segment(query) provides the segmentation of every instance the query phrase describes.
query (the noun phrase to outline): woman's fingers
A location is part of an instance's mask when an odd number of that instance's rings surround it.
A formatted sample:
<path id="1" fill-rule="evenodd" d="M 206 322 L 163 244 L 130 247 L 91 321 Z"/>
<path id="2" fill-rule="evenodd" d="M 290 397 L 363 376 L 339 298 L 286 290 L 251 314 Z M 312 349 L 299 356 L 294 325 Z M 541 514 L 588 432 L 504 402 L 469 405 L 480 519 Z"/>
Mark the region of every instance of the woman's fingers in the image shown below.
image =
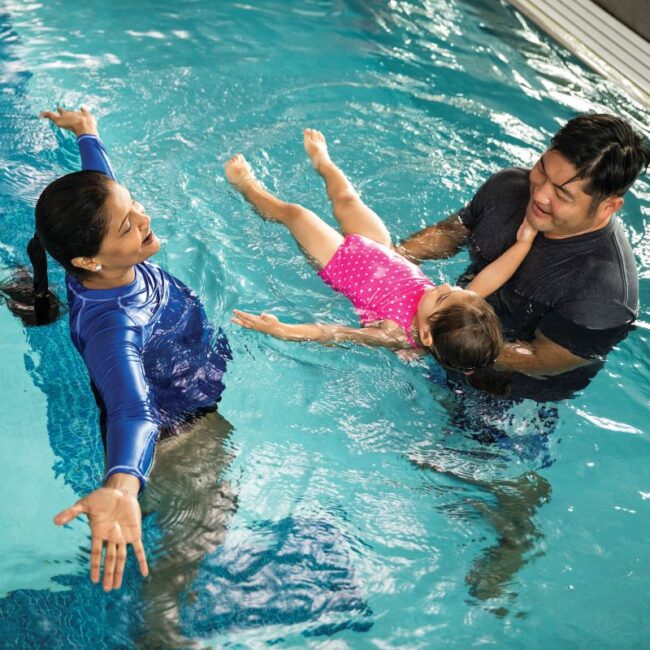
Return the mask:
<path id="1" fill-rule="evenodd" d="M 113 588 L 114 576 L 117 552 L 117 544 L 113 542 L 107 542 L 104 559 L 103 585 L 104 591 L 109 591 Z"/>
<path id="2" fill-rule="evenodd" d="M 102 559 L 102 551 L 105 543 L 104 565 L 102 585 L 105 591 L 121 588 L 124 571 L 128 555 L 128 546 L 126 542 L 121 543 L 109 542 L 98 537 L 93 537 L 91 551 L 91 581 L 96 584 L 100 579 Z M 141 539 L 133 541 L 133 549 L 138 562 L 140 571 L 143 576 L 147 577 L 149 573 L 146 555 Z"/>
<path id="3" fill-rule="evenodd" d="M 92 540 L 90 565 L 91 570 L 90 574 L 91 580 L 94 584 L 99 583 L 101 563 L 101 559 L 103 544 L 103 540 L 99 537 L 93 536 Z"/>
<path id="4" fill-rule="evenodd" d="M 57 514 L 54 518 L 54 523 L 57 525 L 63 525 L 68 523 L 84 512 L 87 512 L 83 503 L 83 500 L 78 501 L 70 507 L 64 510 Z"/>
<path id="5" fill-rule="evenodd" d="M 144 548 L 141 539 L 137 539 L 133 544 L 133 548 L 136 558 L 138 562 L 140 571 L 143 576 L 148 576 L 149 571 Z"/>
<path id="6" fill-rule="evenodd" d="M 125 563 L 127 556 L 127 544 L 118 544 L 116 550 L 116 554 L 115 571 L 113 581 L 113 588 L 118 589 L 121 587 Z"/>

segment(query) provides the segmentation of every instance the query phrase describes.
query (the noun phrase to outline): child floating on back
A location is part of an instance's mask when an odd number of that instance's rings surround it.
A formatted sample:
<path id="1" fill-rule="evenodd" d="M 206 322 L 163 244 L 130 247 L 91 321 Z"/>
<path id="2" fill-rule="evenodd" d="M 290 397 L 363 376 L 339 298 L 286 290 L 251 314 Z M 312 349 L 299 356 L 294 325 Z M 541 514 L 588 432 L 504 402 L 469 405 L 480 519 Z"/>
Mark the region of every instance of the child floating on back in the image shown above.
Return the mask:
<path id="1" fill-rule="evenodd" d="M 225 168 L 227 178 L 253 206 L 263 218 L 283 223 L 320 269 L 318 274 L 324 282 L 347 297 L 359 313 L 363 327 L 356 328 L 335 324 L 287 324 L 268 314 L 255 315 L 235 309 L 232 322 L 286 340 L 328 343 L 348 341 L 398 350 L 418 348 L 429 352 L 444 366 L 467 373 L 491 365 L 500 353 L 503 345 L 500 323 L 492 308 L 484 299 L 503 285 L 515 272 L 529 251 L 537 232 L 524 220 L 518 232 L 516 243 L 475 277 L 465 290 L 445 284 L 437 286 L 415 265 L 392 248 L 389 232 L 380 217 L 363 203 L 351 184 L 330 158 L 324 136 L 319 131 L 308 129 L 304 131 L 304 145 L 314 167 L 324 179 L 335 217 L 341 226 L 343 236 L 302 205 L 283 202 L 261 186 L 244 157 L 239 153 L 229 160 Z"/>

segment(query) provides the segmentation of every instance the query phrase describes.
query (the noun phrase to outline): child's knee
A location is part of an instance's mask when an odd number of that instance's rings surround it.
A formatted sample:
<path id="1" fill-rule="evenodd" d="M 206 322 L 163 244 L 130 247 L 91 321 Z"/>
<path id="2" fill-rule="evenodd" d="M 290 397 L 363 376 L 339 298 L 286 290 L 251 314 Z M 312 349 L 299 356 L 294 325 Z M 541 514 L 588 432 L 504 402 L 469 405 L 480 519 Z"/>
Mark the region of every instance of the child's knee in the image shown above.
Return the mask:
<path id="1" fill-rule="evenodd" d="M 334 197 L 334 202 L 337 208 L 344 210 L 349 209 L 359 204 L 360 200 L 359 196 L 354 192 L 347 189 L 345 191 L 341 192 Z"/>
<path id="2" fill-rule="evenodd" d="M 290 219 L 298 219 L 303 217 L 308 211 L 306 208 L 299 204 L 295 203 L 285 203 L 284 208 L 285 218 Z"/>

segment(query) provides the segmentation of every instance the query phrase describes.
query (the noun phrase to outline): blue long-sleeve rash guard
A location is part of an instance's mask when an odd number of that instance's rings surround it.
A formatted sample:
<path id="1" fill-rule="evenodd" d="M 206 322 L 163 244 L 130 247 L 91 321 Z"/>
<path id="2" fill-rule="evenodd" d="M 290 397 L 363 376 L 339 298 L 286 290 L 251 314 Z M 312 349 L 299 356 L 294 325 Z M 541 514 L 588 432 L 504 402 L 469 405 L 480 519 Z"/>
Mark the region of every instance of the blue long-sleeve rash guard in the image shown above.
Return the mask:
<path id="1" fill-rule="evenodd" d="M 211 409 L 219 400 L 224 387 L 222 379 L 230 352 L 223 332 L 216 336 L 195 293 L 184 284 L 156 265 L 144 262 L 135 266 L 135 279 L 131 284 L 111 289 L 89 290 L 71 275 L 66 277 L 72 341 L 83 357 L 105 409 L 107 466 L 106 478 L 117 472 L 128 473 L 138 477 L 143 488 L 152 465 L 155 446 L 161 431 L 169 430 L 195 413 Z M 101 172 L 116 180 L 107 154 L 98 136 L 82 135 L 78 139 L 83 169 Z"/>

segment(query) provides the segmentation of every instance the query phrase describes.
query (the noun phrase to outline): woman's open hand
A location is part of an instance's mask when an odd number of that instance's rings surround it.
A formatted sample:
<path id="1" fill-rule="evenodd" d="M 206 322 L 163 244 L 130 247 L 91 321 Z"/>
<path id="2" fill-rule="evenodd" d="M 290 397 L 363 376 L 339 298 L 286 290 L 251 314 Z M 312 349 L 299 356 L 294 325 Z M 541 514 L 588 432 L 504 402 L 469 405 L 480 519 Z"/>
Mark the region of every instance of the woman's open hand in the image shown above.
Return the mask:
<path id="1" fill-rule="evenodd" d="M 274 336 L 279 338 L 283 338 L 283 332 L 284 324 L 280 322 L 276 316 L 264 313 L 257 315 L 235 309 L 231 322 L 245 328 L 254 330 Z"/>
<path id="2" fill-rule="evenodd" d="M 69 111 L 57 106 L 57 112 L 49 111 L 44 111 L 39 114 L 39 117 L 48 119 L 60 128 L 71 131 L 78 137 L 85 134 L 94 135 L 98 136 L 97 124 L 97 120 L 85 107 L 81 107 L 79 111 Z"/>
<path id="3" fill-rule="evenodd" d="M 93 583 L 99 583 L 103 547 L 105 546 L 103 581 L 103 590 L 119 589 L 121 585 L 127 553 L 127 545 L 132 544 L 142 575 L 148 576 L 148 568 L 142 540 L 141 521 L 141 512 L 137 497 L 124 491 L 108 487 L 102 487 L 85 496 L 70 507 L 55 516 L 54 523 L 61 525 L 68 523 L 84 512 L 88 517 L 92 538 L 90 563 L 91 567 L 90 577 Z"/>

